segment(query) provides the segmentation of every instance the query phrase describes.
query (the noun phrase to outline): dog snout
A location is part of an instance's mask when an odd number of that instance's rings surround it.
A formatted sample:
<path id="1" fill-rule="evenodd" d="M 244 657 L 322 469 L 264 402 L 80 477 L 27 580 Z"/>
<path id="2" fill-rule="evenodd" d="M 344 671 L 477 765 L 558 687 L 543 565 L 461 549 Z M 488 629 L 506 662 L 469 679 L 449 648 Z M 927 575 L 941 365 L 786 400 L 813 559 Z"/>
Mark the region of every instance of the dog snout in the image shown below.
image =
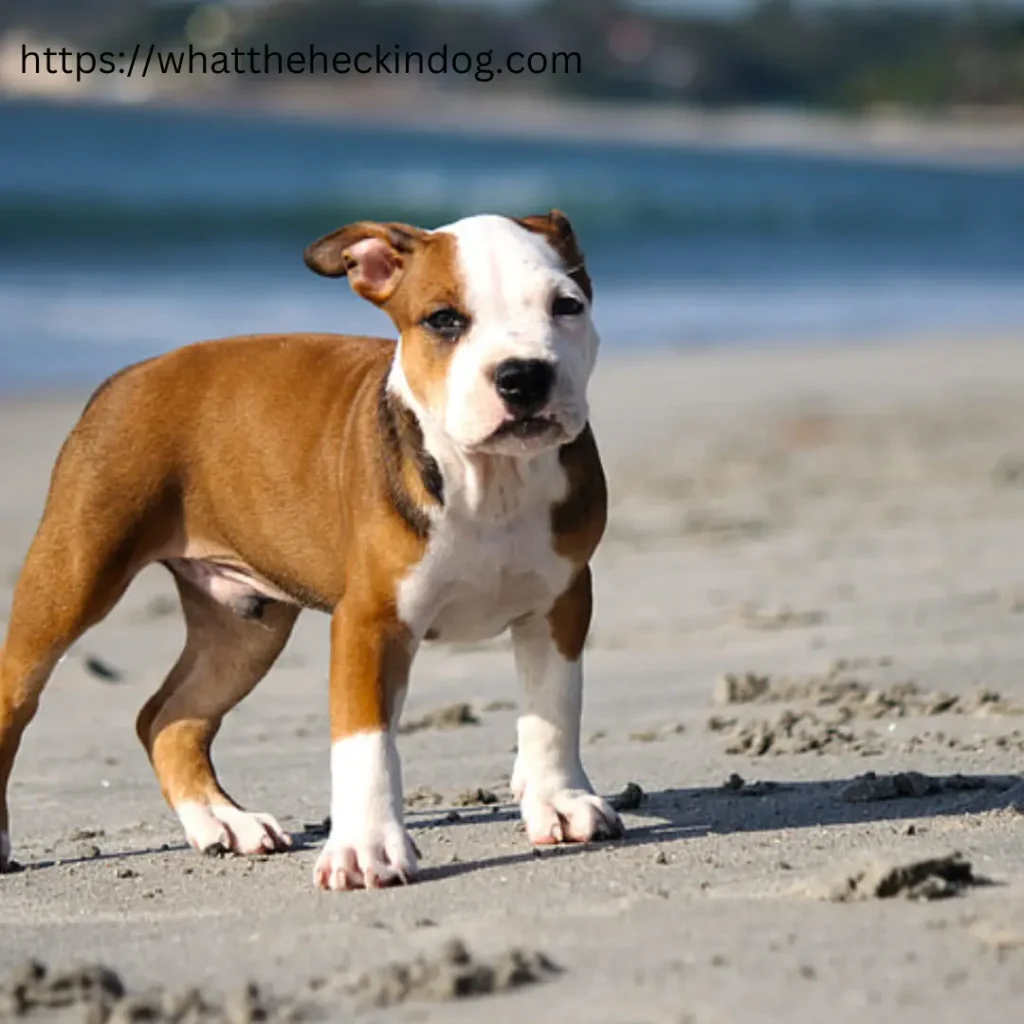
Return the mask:
<path id="1" fill-rule="evenodd" d="M 555 380 L 555 366 L 544 360 L 510 358 L 499 363 L 494 372 L 494 382 L 497 393 L 511 411 L 522 414 L 529 414 L 540 410 L 548 402 Z"/>

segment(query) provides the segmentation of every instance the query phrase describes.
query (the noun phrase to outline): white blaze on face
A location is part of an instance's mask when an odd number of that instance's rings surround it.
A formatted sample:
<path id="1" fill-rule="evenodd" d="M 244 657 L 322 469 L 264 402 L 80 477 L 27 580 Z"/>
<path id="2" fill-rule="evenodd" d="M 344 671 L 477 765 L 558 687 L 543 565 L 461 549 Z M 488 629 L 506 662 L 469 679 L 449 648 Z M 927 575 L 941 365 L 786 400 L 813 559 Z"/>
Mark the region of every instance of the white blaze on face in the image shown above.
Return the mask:
<path id="1" fill-rule="evenodd" d="M 472 447 L 481 443 L 503 424 L 509 415 L 494 386 L 494 371 L 498 364 L 509 358 L 546 360 L 555 367 L 556 379 L 550 402 L 542 413 L 555 419 L 571 438 L 581 431 L 588 417 L 586 389 L 596 356 L 598 343 L 585 294 L 567 274 L 561 258 L 542 236 L 503 216 L 470 217 L 438 230 L 456 236 L 460 288 L 471 327 L 457 342 L 448 367 L 443 432 L 459 446 Z M 557 296 L 575 297 L 587 307 L 580 316 L 552 317 L 552 303 Z"/>

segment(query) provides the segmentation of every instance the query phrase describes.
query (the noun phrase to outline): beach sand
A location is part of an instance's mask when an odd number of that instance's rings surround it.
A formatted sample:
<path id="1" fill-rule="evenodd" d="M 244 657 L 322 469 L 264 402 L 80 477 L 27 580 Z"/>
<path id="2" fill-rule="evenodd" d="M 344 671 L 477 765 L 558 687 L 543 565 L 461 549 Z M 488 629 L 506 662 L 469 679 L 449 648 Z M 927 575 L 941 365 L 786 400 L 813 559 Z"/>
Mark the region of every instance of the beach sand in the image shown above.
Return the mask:
<path id="1" fill-rule="evenodd" d="M 319 823 L 328 810 L 327 617 L 307 613 L 275 671 L 227 720 L 215 751 L 226 787 L 248 807 L 274 813 L 300 836 L 294 853 L 265 859 L 207 859 L 187 849 L 134 736 L 133 717 L 175 659 L 183 634 L 164 570 L 147 570 L 106 622 L 83 638 L 54 676 L 16 766 L 10 799 L 15 853 L 27 870 L 0 878 L 0 982 L 29 956 L 58 968 L 85 961 L 109 964 L 131 989 L 199 987 L 212 998 L 251 981 L 328 1019 L 346 1019 L 353 1005 L 392 1000 L 395 1006 L 360 1010 L 360 1020 L 719 1022 L 1019 1022 L 1024 1001 L 1024 786 L 1024 600 L 1024 348 L 1017 339 L 959 339 L 871 346 L 608 356 L 593 383 L 594 424 L 612 484 L 611 524 L 596 561 L 596 618 L 588 655 L 583 758 L 600 792 L 642 787 L 625 841 L 532 854 L 508 793 L 518 692 L 507 642 L 423 651 L 416 664 L 405 721 L 466 701 L 449 729 L 426 725 L 401 737 L 411 831 L 424 856 L 418 884 L 385 892 L 322 894 L 310 886 Z M 0 403 L 0 629 L 9 610 L 13 580 L 40 513 L 51 463 L 85 396 Z M 417 981 L 455 969 L 428 963 L 456 936 L 484 963 L 521 946 L 562 968 L 510 993 L 425 1002 L 459 986 Z M 967 885 L 964 864 L 941 861 L 908 873 L 861 874 L 862 860 L 909 866 L 958 851 L 985 884 Z M 428 964 L 397 981 L 380 968 L 424 956 Z"/>

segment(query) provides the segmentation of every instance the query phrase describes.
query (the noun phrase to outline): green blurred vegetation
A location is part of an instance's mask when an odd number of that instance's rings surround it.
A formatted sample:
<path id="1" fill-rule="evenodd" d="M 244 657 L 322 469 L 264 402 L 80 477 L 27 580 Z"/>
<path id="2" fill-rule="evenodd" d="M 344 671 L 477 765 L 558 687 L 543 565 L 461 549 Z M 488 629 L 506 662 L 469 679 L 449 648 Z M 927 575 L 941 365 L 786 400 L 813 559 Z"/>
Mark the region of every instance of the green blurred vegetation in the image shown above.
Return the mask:
<path id="1" fill-rule="evenodd" d="M 279 51 L 308 50 L 311 43 L 327 51 L 401 47 L 427 53 L 447 44 L 449 51 L 494 51 L 496 62 L 509 51 L 576 51 L 581 54 L 583 74 L 500 76 L 486 85 L 452 73 L 431 86 L 603 99 L 687 103 L 711 107 L 767 105 L 856 111 L 886 103 L 933 110 L 957 106 L 1024 106 L 1024 10 L 976 3 L 930 7 L 917 4 L 871 4 L 847 0 L 807 7 L 785 0 L 764 0 L 729 20 L 679 11 L 648 14 L 617 0 L 547 0 L 523 11 L 497 5 L 455 6 L 408 0 L 282 0 L 257 6 L 227 7 L 232 28 L 225 47 L 272 46 Z M 0 7 L 0 32 L 13 28 L 54 35 L 80 47 L 126 49 L 139 41 L 179 47 L 185 38 L 185 26 L 200 4 L 146 4 L 131 0 L 6 0 Z M 240 76 L 233 87 L 250 85 Z"/>

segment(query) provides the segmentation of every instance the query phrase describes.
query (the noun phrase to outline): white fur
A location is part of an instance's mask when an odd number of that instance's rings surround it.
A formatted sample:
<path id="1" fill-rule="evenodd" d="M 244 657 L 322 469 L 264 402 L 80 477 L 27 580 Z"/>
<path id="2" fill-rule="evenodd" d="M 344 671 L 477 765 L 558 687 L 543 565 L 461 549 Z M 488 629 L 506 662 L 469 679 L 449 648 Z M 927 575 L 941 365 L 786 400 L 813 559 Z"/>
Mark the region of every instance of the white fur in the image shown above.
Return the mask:
<path id="1" fill-rule="evenodd" d="M 421 420 L 433 419 L 436 432 L 462 451 L 476 449 L 515 455 L 529 450 L 529 444 L 511 437 L 484 443 L 511 416 L 495 390 L 493 376 L 496 365 L 509 358 L 546 360 L 555 366 L 556 378 L 550 401 L 540 414 L 554 419 L 564 432 L 560 442 L 573 439 L 585 426 L 588 416 L 586 387 L 595 362 L 599 342 L 585 295 L 569 276 L 561 258 L 543 237 L 502 216 L 485 215 L 466 218 L 437 230 L 456 237 L 459 285 L 465 312 L 471 318 L 470 328 L 457 342 L 448 366 L 443 409 L 412 406 Z M 555 295 L 575 296 L 586 307 L 580 316 L 554 318 L 551 311 Z M 391 383 L 408 402 L 411 390 L 404 379 L 399 354 Z"/>
<path id="2" fill-rule="evenodd" d="M 566 787 L 590 788 L 579 757 L 579 736 L 582 707 L 582 660 L 567 661 L 552 642 L 546 622 L 535 617 L 516 626 L 512 631 L 513 647 L 517 671 L 525 692 L 527 711 L 518 721 L 518 764 L 513 780 L 519 785 L 538 775 Z"/>
<path id="3" fill-rule="evenodd" d="M 570 661 L 562 656 L 551 638 L 547 621 L 535 616 L 517 623 L 511 631 L 518 675 L 526 693 L 526 713 L 519 719 L 517 755 L 512 778 L 512 790 L 519 802 L 531 842 L 587 841 L 599 835 L 616 835 L 622 830 L 617 813 L 604 801 L 595 795 L 580 758 L 580 726 L 582 707 L 582 660 Z"/>
<path id="4" fill-rule="evenodd" d="M 191 846 L 202 851 L 219 846 L 225 851 L 247 854 L 270 852 L 291 846 L 292 840 L 272 815 L 249 812 L 230 804 L 212 805 L 194 801 L 187 801 L 174 806 Z"/>
<path id="5" fill-rule="evenodd" d="M 331 752 L 332 796 L 330 835 L 315 864 L 313 881 L 318 887 L 335 890 L 385 885 L 395 880 L 408 881 L 416 874 L 416 854 L 403 824 L 403 798 L 400 760 L 393 736 L 388 730 L 353 735 L 335 743 Z"/>
<path id="6" fill-rule="evenodd" d="M 523 615 L 536 611 L 546 612 L 569 584 L 573 566 L 552 549 L 551 507 L 565 496 L 567 483 L 555 452 L 544 453 L 531 460 L 496 456 L 485 456 L 488 466 L 448 451 L 439 459 L 445 486 L 445 505 L 434 517 L 424 558 L 398 583 L 398 613 L 417 641 L 431 630 L 437 639 L 448 641 L 474 641 L 498 635 Z"/>

